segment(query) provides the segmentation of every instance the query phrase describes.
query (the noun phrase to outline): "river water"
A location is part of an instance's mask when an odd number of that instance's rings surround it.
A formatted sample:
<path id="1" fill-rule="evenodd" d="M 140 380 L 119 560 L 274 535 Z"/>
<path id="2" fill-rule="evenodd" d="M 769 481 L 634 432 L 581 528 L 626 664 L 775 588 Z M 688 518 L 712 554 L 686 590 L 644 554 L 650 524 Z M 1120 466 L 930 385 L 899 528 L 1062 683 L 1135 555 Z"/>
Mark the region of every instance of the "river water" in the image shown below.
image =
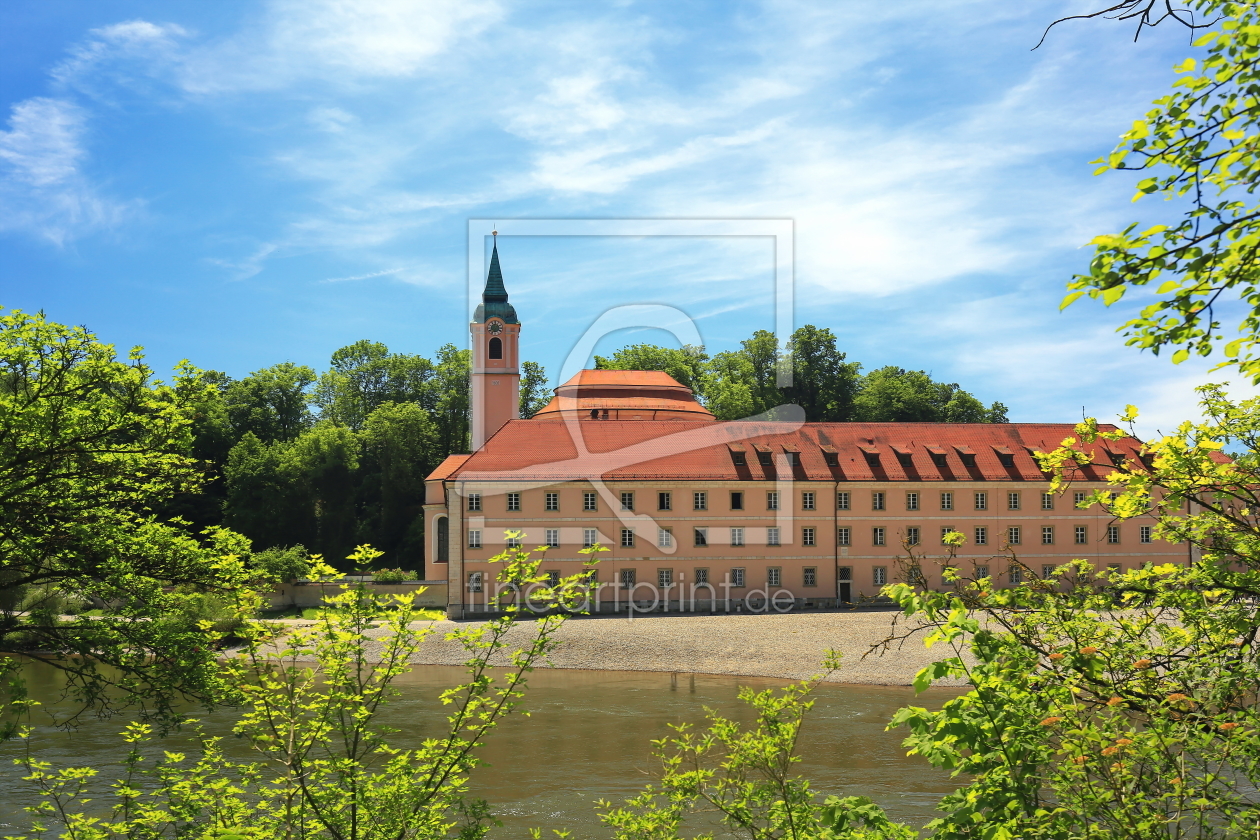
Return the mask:
<path id="1" fill-rule="evenodd" d="M 786 685 L 786 681 L 760 678 L 617 671 L 540 670 L 531 675 L 525 704 L 532 715 L 510 717 L 493 734 L 481 755 L 487 763 L 472 777 L 473 794 L 486 798 L 505 826 L 492 830 L 490 837 L 527 838 L 529 827 L 571 829 L 575 838 L 612 836 L 599 821 L 592 804 L 600 798 L 619 802 L 659 776 L 648 741 L 668 735 L 670 723 L 703 723 L 706 707 L 726 716 L 746 721 L 751 717 L 737 697 L 740 685 L 761 688 Z M 811 779 L 813 789 L 825 794 L 870 796 L 896 818 L 918 826 L 933 818 L 935 803 L 958 784 L 917 757 L 907 757 L 901 745 L 905 730 L 886 732 L 883 728 L 897 708 L 909 704 L 935 707 L 961 692 L 956 689 L 932 689 L 916 698 L 911 688 L 822 684 L 815 690 L 815 703 L 800 736 L 801 774 Z M 401 748 L 441 733 L 450 709 L 437 702 L 439 692 L 461 681 L 465 672 L 456 667 L 422 666 L 398 680 L 403 696 L 391 705 L 385 721 L 401 730 L 390 742 Z M 57 765 L 90 763 L 106 771 L 123 753 L 118 733 L 123 721 L 90 721 L 69 733 L 41 724 L 33 742 L 36 755 Z M 17 745 L 0 745 L 0 838 L 28 826 L 21 809 L 26 788 L 11 760 Z M 58 679 L 48 668 L 28 668 L 33 695 L 46 702 L 56 702 Z M 234 715 L 227 709 L 204 717 L 210 730 L 226 734 Z"/>

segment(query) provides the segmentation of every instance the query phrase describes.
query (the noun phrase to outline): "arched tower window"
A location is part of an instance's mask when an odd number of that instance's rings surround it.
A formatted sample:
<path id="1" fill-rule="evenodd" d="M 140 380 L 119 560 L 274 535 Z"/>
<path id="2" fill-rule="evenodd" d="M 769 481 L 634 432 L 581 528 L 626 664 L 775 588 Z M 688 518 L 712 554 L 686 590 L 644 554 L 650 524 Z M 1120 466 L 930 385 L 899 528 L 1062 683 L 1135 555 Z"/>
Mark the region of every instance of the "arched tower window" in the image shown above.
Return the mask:
<path id="1" fill-rule="evenodd" d="M 500 360 L 503 359 L 503 350 L 502 341 L 499 337 L 490 338 L 488 349 L 488 359 Z"/>

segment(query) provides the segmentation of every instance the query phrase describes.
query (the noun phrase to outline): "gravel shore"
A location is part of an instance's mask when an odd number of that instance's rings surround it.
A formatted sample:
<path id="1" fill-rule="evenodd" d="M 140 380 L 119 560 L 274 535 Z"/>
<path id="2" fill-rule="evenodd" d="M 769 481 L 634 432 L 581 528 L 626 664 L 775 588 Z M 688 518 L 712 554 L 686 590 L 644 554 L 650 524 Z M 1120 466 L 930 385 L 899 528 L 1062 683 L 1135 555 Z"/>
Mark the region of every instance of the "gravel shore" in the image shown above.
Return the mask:
<path id="1" fill-rule="evenodd" d="M 559 646 L 549 659 L 552 668 L 672 672 L 804 679 L 818 673 L 826 650 L 835 649 L 843 653 L 842 668 L 828 677 L 828 682 L 876 685 L 909 685 L 920 668 L 951 654 L 943 645 L 926 650 L 921 632 L 881 653 L 865 653 L 896 630 L 899 636 L 908 628 L 903 617 L 894 629 L 895 612 L 822 612 L 760 615 L 737 614 L 636 617 L 632 620 L 614 617 L 586 617 L 567 620 L 558 633 Z M 477 626 L 478 622 L 433 621 L 414 624 L 434 630 L 410 661 L 420 665 L 461 665 L 469 656 L 459 643 L 443 638 L 452 630 Z M 509 641 L 520 646 L 534 634 L 532 622 L 523 622 L 513 629 Z M 369 638 L 381 639 L 386 630 L 368 631 Z M 369 641 L 369 648 L 379 647 L 380 641 Z"/>

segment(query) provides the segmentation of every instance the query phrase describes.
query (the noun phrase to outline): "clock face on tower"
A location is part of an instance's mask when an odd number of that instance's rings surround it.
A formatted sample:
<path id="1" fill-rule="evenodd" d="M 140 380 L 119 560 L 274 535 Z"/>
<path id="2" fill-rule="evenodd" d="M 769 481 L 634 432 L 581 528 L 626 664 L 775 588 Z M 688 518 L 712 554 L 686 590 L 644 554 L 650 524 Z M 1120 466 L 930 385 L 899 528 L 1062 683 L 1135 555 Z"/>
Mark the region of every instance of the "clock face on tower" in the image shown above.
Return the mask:
<path id="1" fill-rule="evenodd" d="M 499 334 L 502 330 L 502 324 L 497 321 L 492 321 L 487 328 L 490 333 L 495 335 Z"/>

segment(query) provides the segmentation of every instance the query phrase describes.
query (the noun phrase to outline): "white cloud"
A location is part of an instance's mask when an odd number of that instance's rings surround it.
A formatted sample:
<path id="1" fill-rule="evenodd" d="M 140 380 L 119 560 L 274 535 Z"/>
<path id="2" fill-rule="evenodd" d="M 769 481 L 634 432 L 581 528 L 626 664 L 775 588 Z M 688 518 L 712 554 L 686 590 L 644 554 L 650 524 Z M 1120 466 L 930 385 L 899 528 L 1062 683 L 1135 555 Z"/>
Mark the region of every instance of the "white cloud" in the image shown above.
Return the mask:
<path id="1" fill-rule="evenodd" d="M 17 230 L 35 234 L 58 244 L 86 231 L 116 223 L 126 209 L 123 205 L 101 196 L 98 190 L 82 173 L 81 166 L 87 155 L 83 143 L 86 116 L 81 108 L 64 99 L 38 97 L 21 101 L 12 107 L 7 130 L 0 130 L 0 230 Z"/>

